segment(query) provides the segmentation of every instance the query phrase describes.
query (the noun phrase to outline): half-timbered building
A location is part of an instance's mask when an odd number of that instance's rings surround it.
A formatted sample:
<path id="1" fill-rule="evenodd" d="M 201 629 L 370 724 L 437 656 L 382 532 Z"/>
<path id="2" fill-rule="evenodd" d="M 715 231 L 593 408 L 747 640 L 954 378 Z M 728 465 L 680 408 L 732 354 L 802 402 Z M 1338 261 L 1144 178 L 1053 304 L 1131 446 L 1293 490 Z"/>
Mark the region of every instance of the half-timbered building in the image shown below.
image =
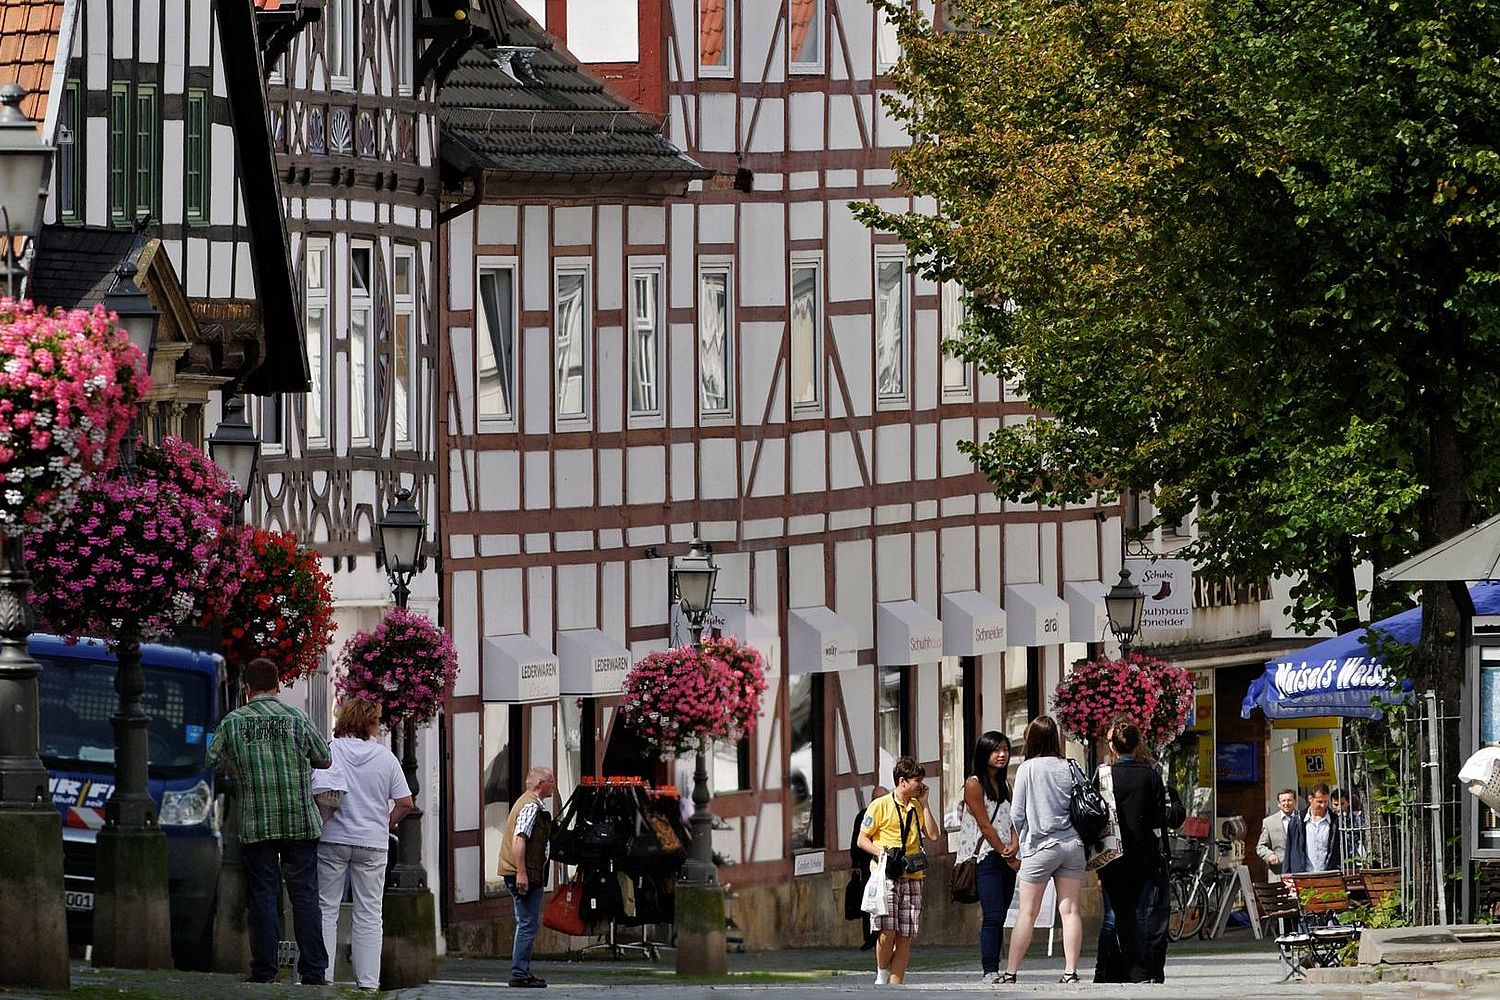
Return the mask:
<path id="1" fill-rule="evenodd" d="M 715 848 L 739 897 L 732 910 L 750 945 L 849 941 L 851 932 L 835 911 L 852 819 L 901 753 L 925 762 L 947 825 L 954 830 L 967 750 L 983 728 L 1019 735 L 1066 667 L 1107 634 L 1102 594 L 1120 563 L 1118 510 L 1095 505 L 1056 510 L 1000 503 L 956 446 L 1030 412 L 1025 400 L 941 350 L 963 319 L 963 291 L 921 279 L 897 238 L 862 227 L 848 202 L 922 208 L 895 187 L 889 152 L 907 139 L 878 100 L 900 51 L 893 31 L 864 0 L 679 0 L 621 3 L 612 5 L 526 4 L 547 32 L 583 49 L 642 100 L 664 101 L 663 135 L 712 175 L 660 204 L 632 203 L 604 176 L 573 197 L 528 198 L 526 171 L 462 188 L 478 207 L 446 226 L 448 351 L 443 381 L 444 605 L 464 666 L 449 712 L 449 946 L 503 951 L 505 910 L 493 868 L 511 791 L 528 764 L 556 767 L 565 796 L 580 775 L 638 773 L 688 784 L 684 772 L 661 768 L 614 719 L 621 672 L 635 656 L 691 638 L 672 607 L 668 566 L 695 535 L 711 543 L 719 569 L 715 625 L 755 642 L 766 654 L 770 684 L 754 739 L 714 750 Z M 471 111 L 467 97 L 444 113 L 443 162 L 457 165 L 484 141 L 547 162 L 550 116 Z M 585 104 L 567 135 L 606 146 L 639 120 Z M 521 92 L 557 52 L 529 39 L 494 57 Z M 929 901 L 933 927 L 972 919 Z M 450 135 L 449 114 L 476 136 Z"/>

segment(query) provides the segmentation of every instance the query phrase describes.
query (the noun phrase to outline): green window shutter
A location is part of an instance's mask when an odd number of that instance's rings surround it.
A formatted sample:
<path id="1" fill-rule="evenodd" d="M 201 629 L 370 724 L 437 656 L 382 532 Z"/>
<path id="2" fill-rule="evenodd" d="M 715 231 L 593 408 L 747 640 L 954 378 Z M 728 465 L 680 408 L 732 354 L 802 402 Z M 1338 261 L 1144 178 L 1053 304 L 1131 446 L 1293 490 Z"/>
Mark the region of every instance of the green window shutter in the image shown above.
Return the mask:
<path id="1" fill-rule="evenodd" d="M 130 115 L 131 109 L 128 83 L 113 83 L 110 92 L 109 131 L 109 210 L 111 222 L 127 223 L 131 220 L 130 205 L 129 173 L 130 153 Z"/>
<path id="2" fill-rule="evenodd" d="M 159 156 L 158 143 L 159 116 L 157 110 L 157 94 L 155 85 L 138 85 L 135 103 L 136 117 L 135 123 L 134 198 L 134 218 L 146 215 L 153 219 L 159 219 L 157 191 L 157 173 Z"/>
<path id="3" fill-rule="evenodd" d="M 190 89 L 187 96 L 186 116 L 185 183 L 185 207 L 187 219 L 190 223 L 205 223 L 207 219 L 208 145 L 207 92 L 200 89 Z"/>

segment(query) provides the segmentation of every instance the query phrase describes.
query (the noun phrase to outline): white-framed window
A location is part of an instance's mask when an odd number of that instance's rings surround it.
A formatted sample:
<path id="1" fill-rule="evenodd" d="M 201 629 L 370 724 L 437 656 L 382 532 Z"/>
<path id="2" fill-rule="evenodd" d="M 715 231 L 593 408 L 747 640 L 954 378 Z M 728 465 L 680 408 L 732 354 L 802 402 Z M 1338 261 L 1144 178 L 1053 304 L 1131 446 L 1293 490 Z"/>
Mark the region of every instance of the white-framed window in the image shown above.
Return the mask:
<path id="1" fill-rule="evenodd" d="M 901 45 L 896 26 L 884 9 L 875 9 L 876 73 L 886 73 L 899 62 L 902 52 Z"/>
<path id="2" fill-rule="evenodd" d="M 632 265 L 630 274 L 629 324 L 627 328 L 628 347 L 629 402 L 631 416 L 649 416 L 661 413 L 660 361 L 662 341 L 663 301 L 663 270 L 661 265 L 645 266 Z"/>
<path id="3" fill-rule="evenodd" d="M 324 15 L 324 35 L 325 53 L 330 81 L 333 85 L 352 87 L 357 57 L 358 15 L 359 4 L 354 0 L 328 0 Z"/>
<path id="4" fill-rule="evenodd" d="M 509 258 L 482 258 L 479 266 L 476 323 L 477 414 L 480 419 L 514 421 L 515 359 L 517 319 L 516 262 Z"/>
<path id="5" fill-rule="evenodd" d="M 419 346 L 416 301 L 416 290 L 418 283 L 416 252 L 410 247 L 397 247 L 393 257 L 392 290 L 393 399 L 392 403 L 394 439 L 397 445 L 410 446 L 415 439 L 418 410 L 419 372 Z"/>
<path id="6" fill-rule="evenodd" d="M 329 277 L 330 247 L 328 239 L 310 239 L 305 242 L 303 265 L 303 279 L 306 314 L 306 347 L 309 369 L 309 388 L 302 402 L 303 430 L 308 443 L 320 443 L 326 440 L 325 400 L 327 341 L 330 320 L 329 303 Z"/>
<path id="7" fill-rule="evenodd" d="M 259 433 L 263 453 L 273 455 L 283 454 L 286 448 L 284 415 L 285 411 L 285 398 L 280 392 L 259 399 L 260 410 Z"/>
<path id="8" fill-rule="evenodd" d="M 395 71 L 397 93 L 401 96 L 411 96 L 414 78 L 414 43 L 412 31 L 416 15 L 413 9 L 413 0 L 392 0 L 396 7 L 396 13 L 394 18 L 393 59 Z"/>
<path id="9" fill-rule="evenodd" d="M 706 263 L 700 268 L 698 286 L 697 342 L 700 411 L 704 414 L 722 414 L 730 412 L 732 407 L 731 372 L 733 308 L 732 293 L 732 272 L 729 263 Z"/>
<path id="10" fill-rule="evenodd" d="M 825 0 L 805 0 L 801 3 L 794 3 L 789 6 L 789 30 L 788 34 L 789 68 L 791 73 L 821 73 L 825 66 Z"/>
<path id="11" fill-rule="evenodd" d="M 704 77 L 730 77 L 733 73 L 733 59 L 735 0 L 695 0 L 697 16 L 698 60 L 699 76 Z"/>
<path id="12" fill-rule="evenodd" d="M 790 270 L 790 380 L 791 400 L 794 408 L 816 409 L 821 405 L 823 392 L 823 316 L 821 262 L 818 258 L 793 258 Z"/>
<path id="13" fill-rule="evenodd" d="M 589 370 L 591 302 L 590 273 L 587 265 L 569 265 L 557 267 L 554 278 L 554 333 L 553 346 L 555 413 L 559 419 L 579 419 L 588 417 Z"/>
<path id="14" fill-rule="evenodd" d="M 967 300 L 962 286 L 952 279 L 941 282 L 939 307 L 940 341 L 944 345 L 961 337 L 963 325 L 967 317 Z M 952 398 L 972 396 L 973 388 L 973 366 L 965 360 L 950 353 L 945 347 L 942 357 L 942 389 L 945 396 Z"/>
<path id="15" fill-rule="evenodd" d="M 373 279 L 374 252 L 371 244 L 355 244 L 351 246 L 349 258 L 349 394 L 348 409 L 351 442 L 367 444 L 371 441 L 370 415 Z"/>
<path id="16" fill-rule="evenodd" d="M 906 261 L 904 256 L 877 254 L 875 265 L 876 291 L 874 325 L 874 348 L 876 396 L 882 400 L 903 400 L 907 393 L 907 347 L 908 337 Z"/>

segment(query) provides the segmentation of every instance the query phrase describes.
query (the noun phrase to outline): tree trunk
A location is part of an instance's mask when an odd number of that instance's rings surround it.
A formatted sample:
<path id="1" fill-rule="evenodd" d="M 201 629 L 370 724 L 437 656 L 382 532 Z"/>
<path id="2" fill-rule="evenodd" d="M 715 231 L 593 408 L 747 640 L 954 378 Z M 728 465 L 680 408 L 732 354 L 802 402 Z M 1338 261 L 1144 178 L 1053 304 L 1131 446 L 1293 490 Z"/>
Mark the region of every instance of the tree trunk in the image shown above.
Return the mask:
<path id="1" fill-rule="evenodd" d="M 1463 632 L 1463 612 L 1469 604 L 1465 582 L 1429 582 L 1423 585 L 1423 626 L 1421 640 L 1412 662 L 1412 675 L 1419 699 L 1423 690 L 1436 691 L 1441 715 L 1456 718 L 1460 712 L 1466 638 Z M 1422 504 L 1419 541 L 1424 549 L 1455 536 L 1470 526 L 1471 516 L 1466 487 L 1466 465 L 1460 432 L 1451 416 L 1439 413 L 1430 420 L 1430 491 Z M 1438 760 L 1444 798 L 1448 798 L 1460 765 L 1460 726 L 1455 722 L 1445 724 Z M 1447 845 L 1432 845 L 1445 851 L 1444 871 L 1459 870 L 1457 830 L 1447 830 Z M 1423 799 L 1429 798 L 1424 782 L 1418 793 Z"/>

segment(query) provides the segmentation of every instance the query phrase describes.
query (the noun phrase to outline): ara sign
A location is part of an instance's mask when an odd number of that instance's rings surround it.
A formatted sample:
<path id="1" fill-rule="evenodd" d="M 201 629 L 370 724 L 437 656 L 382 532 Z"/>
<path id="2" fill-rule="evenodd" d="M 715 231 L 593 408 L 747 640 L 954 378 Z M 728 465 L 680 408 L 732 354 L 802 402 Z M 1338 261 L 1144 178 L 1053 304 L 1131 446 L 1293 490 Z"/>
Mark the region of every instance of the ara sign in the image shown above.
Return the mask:
<path id="1" fill-rule="evenodd" d="M 1128 559 L 1126 565 L 1133 579 L 1145 595 L 1141 632 L 1186 630 L 1192 626 L 1193 587 L 1191 561 L 1176 559 L 1160 559 L 1156 560 Z"/>

